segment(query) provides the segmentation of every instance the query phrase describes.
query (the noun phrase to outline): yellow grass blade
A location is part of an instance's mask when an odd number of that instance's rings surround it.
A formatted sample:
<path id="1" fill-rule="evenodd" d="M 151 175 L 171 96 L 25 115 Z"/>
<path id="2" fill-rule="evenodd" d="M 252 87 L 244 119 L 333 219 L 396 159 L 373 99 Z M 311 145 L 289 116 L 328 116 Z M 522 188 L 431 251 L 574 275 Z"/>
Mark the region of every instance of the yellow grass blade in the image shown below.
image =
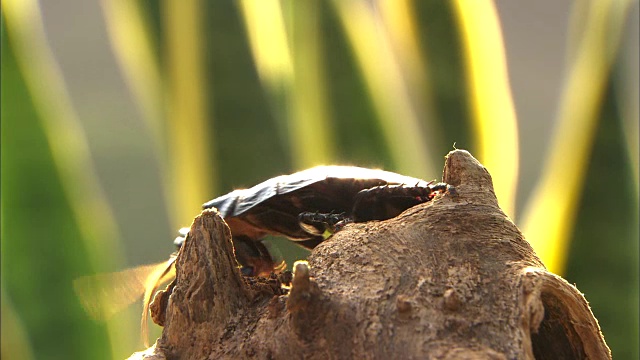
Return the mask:
<path id="1" fill-rule="evenodd" d="M 171 174 L 169 175 L 172 201 L 170 207 L 176 227 L 190 223 L 194 214 L 201 206 L 203 199 L 210 197 L 214 183 L 214 164 L 215 154 L 211 153 L 209 129 L 210 117 L 205 99 L 208 89 L 205 83 L 207 75 L 204 69 L 203 58 L 202 3 L 196 0 L 164 0 L 162 4 L 162 19 L 166 34 L 166 57 L 168 80 L 167 95 L 167 138 L 169 153 Z"/>
<path id="2" fill-rule="evenodd" d="M 564 272 L 571 235 L 587 169 L 589 156 L 593 142 L 603 96 L 621 35 L 621 25 L 628 9 L 629 1 L 607 0 L 594 0 L 590 2 L 580 2 L 573 6 L 587 6 L 584 13 L 575 8 L 575 14 L 586 14 L 586 21 L 581 31 L 573 32 L 579 36 L 573 40 L 578 43 L 574 47 L 577 52 L 568 65 L 568 74 L 562 96 L 558 120 L 544 167 L 543 176 L 536 187 L 522 217 L 522 228 L 525 235 L 545 264 L 552 271 L 559 274 Z"/>
<path id="3" fill-rule="evenodd" d="M 349 41 L 373 102 L 373 106 L 379 117 L 394 162 L 398 171 L 411 175 L 425 177 L 440 172 L 439 167 L 434 165 L 435 154 L 431 147 L 434 142 L 427 140 L 437 136 L 424 128 L 420 122 L 417 110 L 412 104 L 408 87 L 404 78 L 389 35 L 380 19 L 369 4 L 363 1 L 348 1 L 336 0 L 332 2 Z"/>
<path id="4" fill-rule="evenodd" d="M 491 173 L 497 198 L 506 214 L 513 217 L 518 173 L 519 153 L 517 122 L 510 87 L 503 41 L 499 21 L 494 3 L 489 0 L 456 0 L 454 6 L 462 33 L 462 40 L 468 77 L 468 91 L 471 98 L 472 120 L 478 144 L 477 157 L 488 169 Z"/>

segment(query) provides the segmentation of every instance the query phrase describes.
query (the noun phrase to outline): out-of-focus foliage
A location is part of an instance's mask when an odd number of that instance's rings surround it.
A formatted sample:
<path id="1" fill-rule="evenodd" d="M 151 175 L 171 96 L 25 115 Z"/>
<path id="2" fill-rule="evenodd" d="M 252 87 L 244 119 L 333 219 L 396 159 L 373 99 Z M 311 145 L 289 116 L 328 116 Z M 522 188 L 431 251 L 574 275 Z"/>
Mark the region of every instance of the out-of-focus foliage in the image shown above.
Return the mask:
<path id="1" fill-rule="evenodd" d="M 586 170 L 600 119 L 598 115 L 607 90 L 607 86 L 612 73 L 612 67 L 617 55 L 625 19 L 630 2 L 620 1 L 593 1 L 575 4 L 576 12 L 584 17 L 574 17 L 574 50 L 568 62 L 568 75 L 562 98 L 558 121 L 547 159 L 542 177 L 525 210 L 522 223 L 523 230 L 538 253 L 550 270 L 559 273 L 564 272 L 571 232 L 585 181 Z M 620 117 L 616 116 L 606 120 L 620 121 Z M 562 179 L 563 187 L 557 186 L 558 178 Z M 538 225 L 543 222 L 547 225 L 544 228 Z"/>
<path id="2" fill-rule="evenodd" d="M 461 0 L 454 2 L 463 34 L 467 72 L 469 73 L 467 87 L 471 100 L 473 133 L 478 143 L 476 157 L 491 171 L 496 195 L 506 215 L 514 216 L 515 200 L 519 158 L 519 147 L 515 111 L 510 92 L 503 42 L 496 11 L 488 1 L 467 1 Z"/>
<path id="3" fill-rule="evenodd" d="M 638 338 L 638 286 L 639 280 L 638 261 L 638 210 L 637 187 L 633 180 L 632 168 L 629 164 L 629 155 L 625 148 L 624 136 L 620 114 L 621 109 L 616 105 L 616 92 L 613 88 L 614 83 L 611 79 L 605 83 L 605 95 L 602 108 L 598 112 L 598 121 L 593 148 L 587 167 L 583 195 L 577 207 L 576 220 L 568 250 L 569 254 L 565 276 L 570 282 L 575 284 L 585 295 L 599 321 L 606 339 L 614 355 L 620 354 L 619 358 L 634 358 L 633 338 Z"/>
<path id="4" fill-rule="evenodd" d="M 3 298 L 7 299 L 7 309 L 13 313 L 14 323 L 24 322 L 24 328 L 30 334 L 42 334 L 30 340 L 36 359 L 45 354 L 51 358 L 86 357 L 96 352 L 108 354 L 112 349 L 109 345 L 132 344 L 130 331 L 107 327 L 111 343 L 100 341 L 97 335 L 105 330 L 104 324 L 93 324 L 79 308 L 79 301 L 71 286 L 71 281 L 82 272 L 114 270 L 119 262 L 117 232 L 108 203 L 104 197 L 95 174 L 85 138 L 55 63 L 46 44 L 36 1 L 4 1 L 2 5 L 3 12 L 2 47 L 2 99 L 7 106 L 2 106 L 2 174 L 2 189 L 2 276 Z M 56 328 L 66 329 L 67 336 L 52 342 L 50 334 L 56 334 Z"/>
<path id="5" fill-rule="evenodd" d="M 270 177 L 326 162 L 383 168 L 430 180 L 439 177 L 444 155 L 455 146 L 470 150 L 491 172 L 502 207 L 522 228 L 550 269 L 561 273 L 587 295 L 615 358 L 638 358 L 638 193 L 637 158 L 629 155 L 637 139 L 621 130 L 638 115 L 621 108 L 619 82 L 625 76 L 612 76 L 611 67 L 619 69 L 617 45 L 630 3 L 593 0 L 575 8 L 576 29 L 570 40 L 575 52 L 567 62 L 567 79 L 553 145 L 548 149 L 546 173 L 539 180 L 539 191 L 523 201 L 527 210 L 521 220 L 515 210 L 519 152 L 518 125 L 512 102 L 499 20 L 492 1 L 337 0 L 304 2 L 291 0 L 181 1 L 102 0 L 105 24 L 116 59 L 145 121 L 164 189 L 154 196 L 164 199 L 173 227 L 188 224 L 203 201 L 234 188 L 249 186 Z M 98 183 L 93 177 L 90 152 L 80 145 L 84 138 L 59 76 L 49 76 L 56 65 L 42 36 L 36 1 L 3 1 L 2 54 L 2 356 L 8 358 L 31 353 L 34 358 L 121 358 L 142 347 L 135 340 L 136 325 L 121 317 L 107 327 L 87 319 L 71 289 L 72 279 L 100 270 L 116 271 L 118 238 L 106 225 L 111 220 Z M 272 250 L 291 263 L 306 253 L 282 240 L 273 239 Z"/>
<path id="6" fill-rule="evenodd" d="M 84 358 L 97 351 L 109 354 L 109 345 L 105 326 L 93 323 L 86 317 L 70 284 L 74 277 L 92 270 L 82 235 L 62 185 L 42 126 L 23 77 L 18 69 L 11 45 L 3 28 L 2 34 L 1 121 L 1 162 L 2 180 L 1 184 L 2 292 L 2 358 L 12 358 L 28 355 L 29 344 L 34 359 L 44 357 L 54 359 Z M 65 336 L 54 336 L 59 333 Z"/>

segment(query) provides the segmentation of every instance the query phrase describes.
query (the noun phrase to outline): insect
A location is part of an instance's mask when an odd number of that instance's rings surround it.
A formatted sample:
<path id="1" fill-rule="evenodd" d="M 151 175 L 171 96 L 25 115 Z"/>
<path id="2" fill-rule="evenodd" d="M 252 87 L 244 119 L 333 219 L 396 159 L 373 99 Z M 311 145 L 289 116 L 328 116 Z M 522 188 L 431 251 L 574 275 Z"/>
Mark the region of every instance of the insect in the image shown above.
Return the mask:
<path id="1" fill-rule="evenodd" d="M 230 227 L 238 261 L 242 266 L 242 273 L 250 276 L 267 275 L 277 267 L 268 251 L 261 241 L 267 235 L 285 236 L 303 247 L 311 249 L 326 239 L 326 232 L 332 233 L 346 223 L 388 219 L 396 216 L 408 208 L 430 200 L 439 192 L 453 191 L 452 187 L 444 183 L 426 182 L 422 180 L 386 171 L 350 166 L 319 166 L 292 174 L 275 177 L 247 189 L 236 190 L 205 203 L 203 209 L 217 208 Z M 179 248 L 185 237 L 178 237 L 175 242 Z"/>
<path id="2" fill-rule="evenodd" d="M 204 209 L 217 208 L 231 230 L 235 253 L 243 274 L 247 276 L 265 276 L 283 269 L 284 263 L 276 264 L 262 240 L 268 235 L 284 236 L 306 248 L 312 249 L 347 223 L 389 219 L 418 204 L 430 201 L 438 193 L 448 192 L 455 195 L 455 188 L 445 183 L 435 183 L 386 171 L 349 166 L 320 166 L 291 174 L 274 177 L 250 188 L 236 190 L 207 202 L 203 205 Z M 148 267 L 154 271 L 144 281 L 144 300 L 142 320 L 142 331 L 145 344 L 147 340 L 146 331 L 147 316 L 151 298 L 161 283 L 171 279 L 176 254 L 172 254 L 168 262 Z M 179 249 L 188 235 L 189 228 L 183 228 L 174 242 Z M 139 272 L 137 267 L 126 272 Z"/>

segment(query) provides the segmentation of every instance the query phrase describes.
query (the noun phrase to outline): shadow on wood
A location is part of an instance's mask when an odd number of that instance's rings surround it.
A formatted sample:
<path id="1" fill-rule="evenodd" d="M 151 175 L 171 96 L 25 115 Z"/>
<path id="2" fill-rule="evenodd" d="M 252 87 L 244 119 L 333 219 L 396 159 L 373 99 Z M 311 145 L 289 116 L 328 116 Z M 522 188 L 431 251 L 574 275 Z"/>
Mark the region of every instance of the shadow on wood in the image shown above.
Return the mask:
<path id="1" fill-rule="evenodd" d="M 156 296 L 152 309 L 154 319 L 165 326 L 162 336 L 151 349 L 132 355 L 131 359 L 202 359 L 206 358 L 315 359 L 611 359 L 610 352 L 586 301 L 578 290 L 561 278 L 547 271 L 519 230 L 499 208 L 488 171 L 465 150 L 455 150 L 448 154 L 442 179 L 457 189 L 410 209 L 390 220 L 350 224 L 314 249 L 306 262 L 297 262 L 291 292 L 284 295 L 276 279 L 244 279 L 237 268 L 228 227 L 215 211 L 203 211 L 196 219 L 176 261 L 176 280 Z"/>

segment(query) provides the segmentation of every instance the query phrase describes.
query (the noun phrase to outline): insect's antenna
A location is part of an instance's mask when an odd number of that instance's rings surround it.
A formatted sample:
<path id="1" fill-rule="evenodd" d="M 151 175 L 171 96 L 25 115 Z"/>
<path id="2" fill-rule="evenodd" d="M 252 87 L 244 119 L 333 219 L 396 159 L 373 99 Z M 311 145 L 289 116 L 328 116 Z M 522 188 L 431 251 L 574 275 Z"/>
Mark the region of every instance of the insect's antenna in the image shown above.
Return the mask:
<path id="1" fill-rule="evenodd" d="M 173 266 L 176 260 L 177 254 L 172 254 L 164 267 L 158 269 L 148 276 L 145 282 L 145 290 L 143 302 L 143 310 L 141 320 L 141 337 L 145 346 L 149 348 L 148 335 L 148 323 L 147 325 L 150 304 L 153 296 L 161 284 L 175 277 L 175 267 Z"/>

